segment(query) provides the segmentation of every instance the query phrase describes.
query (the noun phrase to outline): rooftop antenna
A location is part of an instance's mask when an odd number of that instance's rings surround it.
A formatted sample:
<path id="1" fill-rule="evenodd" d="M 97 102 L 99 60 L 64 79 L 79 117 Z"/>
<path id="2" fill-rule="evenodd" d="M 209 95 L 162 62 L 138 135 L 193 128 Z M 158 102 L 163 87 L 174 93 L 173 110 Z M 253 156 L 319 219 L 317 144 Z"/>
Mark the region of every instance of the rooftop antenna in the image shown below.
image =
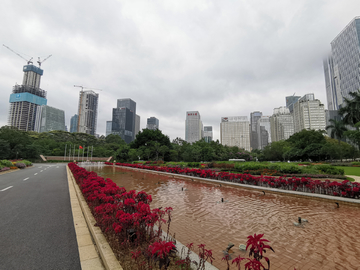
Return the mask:
<path id="1" fill-rule="evenodd" d="M 20 57 L 26 61 L 28 65 L 31 64 L 33 64 L 32 59 L 34 58 L 32 57 L 28 60 L 24 57 L 7 46 L 3 44 L 4 48 L 5 47 Z"/>

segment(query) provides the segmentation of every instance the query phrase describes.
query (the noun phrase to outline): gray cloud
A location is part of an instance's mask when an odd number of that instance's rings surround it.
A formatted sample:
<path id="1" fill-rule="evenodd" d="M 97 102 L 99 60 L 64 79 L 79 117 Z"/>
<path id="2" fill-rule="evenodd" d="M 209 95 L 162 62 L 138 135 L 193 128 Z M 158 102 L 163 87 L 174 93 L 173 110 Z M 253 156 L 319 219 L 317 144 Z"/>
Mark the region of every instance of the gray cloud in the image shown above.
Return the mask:
<path id="1" fill-rule="evenodd" d="M 67 126 L 71 116 L 77 112 L 79 88 L 73 88 L 74 84 L 103 89 L 100 93 L 98 124 L 98 134 L 105 134 L 105 122 L 111 119 L 111 113 L 117 98 L 132 98 L 137 104 L 137 112 L 141 117 L 141 127 L 145 128 L 147 117 L 154 116 L 160 119 L 160 128 L 173 139 L 184 136 L 185 111 L 190 110 L 199 110 L 205 125 L 214 125 L 215 138 L 219 138 L 219 125 L 221 116 L 240 115 L 249 115 L 251 111 L 260 110 L 266 115 L 271 115 L 273 108 L 285 105 L 285 96 L 294 94 L 301 95 L 312 92 L 326 105 L 322 60 L 330 49 L 330 41 L 357 15 L 358 4 L 356 0 L 336 1 L 317 1 L 305 0 L 293 2 L 284 0 L 275 2 L 259 0 L 249 1 L 131 1 L 68 1 L 56 2 L 36 0 L 32 2 L 4 0 L 2 4 L 1 29 L 2 42 L 18 52 L 34 57 L 52 55 L 42 66 L 44 70 L 41 87 L 48 92 L 48 105 L 65 110 Z M 7 121 L 10 94 L 13 84 L 22 82 L 22 66 L 25 62 L 2 46 L 0 53 L 1 91 L 0 108 L 1 112 L 0 125 L 5 125 Z"/>

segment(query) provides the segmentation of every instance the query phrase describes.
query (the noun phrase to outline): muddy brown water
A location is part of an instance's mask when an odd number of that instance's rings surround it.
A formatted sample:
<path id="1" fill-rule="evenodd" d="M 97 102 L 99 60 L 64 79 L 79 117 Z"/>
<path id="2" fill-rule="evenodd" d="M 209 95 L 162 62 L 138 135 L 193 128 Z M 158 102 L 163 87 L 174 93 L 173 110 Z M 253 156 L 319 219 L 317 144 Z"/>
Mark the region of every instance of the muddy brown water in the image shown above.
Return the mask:
<path id="1" fill-rule="evenodd" d="M 336 208 L 333 202 L 268 193 L 264 196 L 258 191 L 229 186 L 224 184 L 220 186 L 215 184 L 188 180 L 129 169 L 110 166 L 84 166 L 88 170 L 97 172 L 100 176 L 112 179 L 118 186 L 122 186 L 129 190 L 143 191 L 152 195 L 153 201 L 150 207 L 173 207 L 170 233 L 175 233 L 177 240 L 184 244 L 194 243 L 194 245 L 205 244 L 207 249 L 211 249 L 215 260 L 213 264 L 220 269 L 226 269 L 226 264 L 222 260 L 223 252 L 230 242 L 235 244 L 230 257 L 234 258 L 239 255 L 247 257 L 247 253 L 239 250 L 238 245 L 246 243 L 248 235 L 264 233 L 264 238 L 269 240 L 275 252 L 266 253 L 271 262 L 271 269 L 295 269 L 299 270 L 312 269 L 360 269 L 360 206 L 340 204 L 340 208 Z M 293 226 L 299 216 L 310 221 L 299 227 Z M 222 197 L 226 202 L 220 203 Z M 236 269 L 234 264 L 230 269 Z"/>

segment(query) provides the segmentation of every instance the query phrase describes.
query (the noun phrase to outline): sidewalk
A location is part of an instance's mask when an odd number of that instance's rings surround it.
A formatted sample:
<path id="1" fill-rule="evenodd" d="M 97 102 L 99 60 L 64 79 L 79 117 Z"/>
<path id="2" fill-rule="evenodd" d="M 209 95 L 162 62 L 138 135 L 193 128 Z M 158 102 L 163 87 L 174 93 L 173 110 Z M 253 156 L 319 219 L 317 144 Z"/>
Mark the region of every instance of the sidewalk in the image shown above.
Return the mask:
<path id="1" fill-rule="evenodd" d="M 102 233 L 100 229 L 93 225 L 96 223 L 79 188 L 76 183 L 69 168 L 66 165 L 70 197 L 76 235 L 77 240 L 81 266 L 82 270 L 123 270 Z"/>
<path id="2" fill-rule="evenodd" d="M 347 175 L 345 176 L 350 177 L 354 179 L 356 183 L 357 182 L 360 182 L 360 177 L 358 176 L 351 175 Z"/>

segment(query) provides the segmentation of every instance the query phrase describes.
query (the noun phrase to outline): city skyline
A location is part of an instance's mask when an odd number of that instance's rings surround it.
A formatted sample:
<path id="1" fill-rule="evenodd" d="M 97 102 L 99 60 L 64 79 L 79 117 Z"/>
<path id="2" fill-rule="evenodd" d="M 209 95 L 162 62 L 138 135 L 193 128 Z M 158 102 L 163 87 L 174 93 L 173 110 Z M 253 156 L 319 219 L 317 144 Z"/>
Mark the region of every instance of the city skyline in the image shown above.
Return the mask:
<path id="1" fill-rule="evenodd" d="M 329 52 L 331 42 L 357 14 L 357 1 L 316 3 L 307 0 L 300 3 L 234 3 L 226 0 L 218 4 L 214 2 L 150 3 L 111 2 L 97 6 L 86 5 L 86 22 L 79 19 L 83 13 L 84 2 L 72 3 L 65 8 L 53 4 L 36 1 L 31 5 L 24 0 L 15 3 L 5 0 L 4 7 L 7 12 L 0 20 L 12 24 L 11 28 L 1 29 L 3 43 L 28 59 L 53 55 L 41 67 L 44 71 L 41 88 L 46 89 L 48 104 L 65 111 L 66 125 L 70 124 L 70 117 L 77 113 L 78 91 L 73 85 L 80 85 L 104 90 L 99 94 L 98 134 L 105 135 L 106 121 L 110 120 L 113 100 L 124 97 L 130 97 L 137 102 L 137 114 L 141 116 L 141 128 L 146 128 L 146 118 L 153 116 L 160 120 L 163 133 L 169 135 L 171 140 L 180 137 L 184 139 L 184 111 L 195 110 L 201 112 L 203 122 L 213 127 L 214 140 L 220 139 L 220 122 L 223 115 L 248 115 L 254 111 L 260 111 L 265 115 L 271 115 L 274 108 L 286 105 L 283 97 L 293 95 L 302 96 L 312 92 L 323 104 L 327 104 L 322 60 Z M 9 95 L 14 84 L 21 83 L 22 69 L 26 62 L 2 46 L 0 54 L 3 64 L 0 68 L 3 75 L 1 80 L 0 125 L 6 125 L 9 107 Z M 282 10 L 275 6 L 282 5 Z"/>

